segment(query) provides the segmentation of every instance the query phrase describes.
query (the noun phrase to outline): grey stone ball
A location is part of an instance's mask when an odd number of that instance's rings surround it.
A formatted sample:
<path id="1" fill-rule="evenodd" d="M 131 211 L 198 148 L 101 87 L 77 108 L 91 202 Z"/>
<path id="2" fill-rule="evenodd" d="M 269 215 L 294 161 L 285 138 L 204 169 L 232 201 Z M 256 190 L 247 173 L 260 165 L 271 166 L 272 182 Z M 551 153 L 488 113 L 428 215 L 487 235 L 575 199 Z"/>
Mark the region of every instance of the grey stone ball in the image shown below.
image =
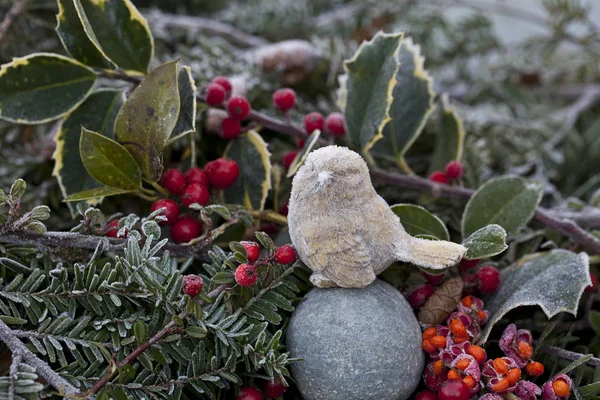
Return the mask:
<path id="1" fill-rule="evenodd" d="M 287 332 L 287 348 L 291 356 L 304 359 L 292 364 L 292 374 L 304 399 L 309 400 L 399 400 L 409 398 L 419 383 L 424 366 L 424 356 L 421 347 L 421 331 L 413 310 L 400 292 L 386 282 L 377 280 L 363 289 L 330 288 L 326 289 L 313 288 L 293 313 Z"/>

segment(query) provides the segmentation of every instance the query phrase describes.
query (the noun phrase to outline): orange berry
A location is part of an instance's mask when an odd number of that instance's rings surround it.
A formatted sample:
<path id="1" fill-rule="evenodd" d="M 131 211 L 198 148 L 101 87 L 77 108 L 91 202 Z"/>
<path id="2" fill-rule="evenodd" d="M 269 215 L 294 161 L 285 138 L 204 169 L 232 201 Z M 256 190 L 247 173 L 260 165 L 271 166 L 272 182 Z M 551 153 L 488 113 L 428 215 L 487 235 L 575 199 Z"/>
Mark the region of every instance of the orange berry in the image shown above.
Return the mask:
<path id="1" fill-rule="evenodd" d="M 430 343 L 435 347 L 439 349 L 444 348 L 446 345 L 446 338 L 443 336 L 437 335 L 439 336 L 434 336 L 433 338 L 429 339 Z"/>
<path id="2" fill-rule="evenodd" d="M 544 366 L 541 362 L 533 361 L 526 365 L 526 373 L 532 376 L 541 376 L 544 372 Z"/>
<path id="3" fill-rule="evenodd" d="M 469 375 L 464 378 L 463 377 L 463 382 L 469 389 L 473 389 L 475 386 L 477 382 L 476 381 L 471 375 Z"/>
<path id="4" fill-rule="evenodd" d="M 437 335 L 437 329 L 434 327 L 428 327 L 423 333 L 423 339 L 430 339 L 435 336 Z"/>
<path id="5" fill-rule="evenodd" d="M 520 341 L 517 345 L 517 348 L 519 355 L 525 359 L 530 359 L 533 355 L 533 347 L 528 343 L 524 341 Z"/>
<path id="6" fill-rule="evenodd" d="M 470 339 L 468 335 L 464 335 L 466 336 L 455 336 L 454 338 L 454 342 L 457 343 L 461 343 L 469 341 L 469 339 Z"/>
<path id="7" fill-rule="evenodd" d="M 461 359 L 456 365 L 456 367 L 457 369 L 462 371 L 466 369 L 470 365 L 470 361 L 469 360 L 465 358 L 466 359 Z"/>
<path id="8" fill-rule="evenodd" d="M 450 329 L 454 335 L 459 336 L 465 336 L 468 334 L 464 325 L 461 321 L 457 319 L 453 319 L 450 324 Z"/>
<path id="9" fill-rule="evenodd" d="M 513 384 L 514 384 L 520 380 L 521 376 L 521 370 L 518 368 L 512 368 L 507 375 L 507 377 L 510 383 Z"/>
<path id="10" fill-rule="evenodd" d="M 433 365 L 433 371 L 436 376 L 441 376 L 443 372 L 444 366 L 442 361 L 441 360 L 437 360 Z"/>
<path id="11" fill-rule="evenodd" d="M 480 311 L 477 312 L 477 317 L 479 321 L 479 323 L 483 323 L 486 319 L 487 317 L 485 313 L 485 312 L 480 310 Z"/>
<path id="12" fill-rule="evenodd" d="M 505 391 L 510 387 L 510 383 L 508 379 L 509 378 L 503 378 L 503 379 L 499 381 L 499 382 L 492 386 L 492 390 L 497 393 L 501 393 Z"/>
<path id="13" fill-rule="evenodd" d="M 568 397 L 570 394 L 571 389 L 569 385 L 565 380 L 561 379 L 558 379 L 552 383 L 552 387 L 554 391 L 555 394 L 560 397 Z"/>
<path id="14" fill-rule="evenodd" d="M 424 351 L 428 353 L 432 353 L 432 352 L 436 351 L 436 347 L 430 342 L 432 341 L 425 339 L 427 340 L 423 340 L 422 345 Z"/>
<path id="15" fill-rule="evenodd" d="M 454 370 L 450 370 L 448 373 L 447 377 L 449 380 L 452 379 L 460 379 L 460 376 L 458 372 Z"/>
<path id="16" fill-rule="evenodd" d="M 506 361 L 501 358 L 496 358 L 493 362 L 494 369 L 499 373 L 504 375 L 508 374 L 509 370 L 509 367 Z"/>
<path id="17" fill-rule="evenodd" d="M 470 308 L 472 305 L 472 297 L 470 296 L 464 297 L 461 301 L 464 306 Z"/>
<path id="18" fill-rule="evenodd" d="M 475 345 L 471 345 L 471 346 L 467 348 L 466 352 L 470 355 L 475 358 L 476 361 L 480 364 L 484 363 L 486 358 L 486 354 L 484 349 L 482 347 Z"/>

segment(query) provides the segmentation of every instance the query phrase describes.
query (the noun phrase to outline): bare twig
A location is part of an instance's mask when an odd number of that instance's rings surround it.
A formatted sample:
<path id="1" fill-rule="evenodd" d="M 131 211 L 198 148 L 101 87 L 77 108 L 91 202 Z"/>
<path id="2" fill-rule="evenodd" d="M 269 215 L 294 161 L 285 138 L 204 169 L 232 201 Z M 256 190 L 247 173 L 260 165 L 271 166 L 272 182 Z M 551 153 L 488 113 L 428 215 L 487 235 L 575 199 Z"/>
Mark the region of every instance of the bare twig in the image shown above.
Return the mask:
<path id="1" fill-rule="evenodd" d="M 558 347 L 545 345 L 538 346 L 539 350 L 547 354 L 559 357 L 567 360 L 574 361 L 578 360 L 586 355 L 563 349 Z M 600 358 L 592 357 L 585 362 L 591 366 L 600 367 Z"/>
<path id="2" fill-rule="evenodd" d="M 153 9 L 146 13 L 146 15 L 153 29 L 154 34 L 160 36 L 168 36 L 163 34 L 166 29 L 176 27 L 183 28 L 193 33 L 200 33 L 210 35 L 220 36 L 232 43 L 242 47 L 257 47 L 269 44 L 267 40 L 244 32 L 230 25 L 211 19 L 194 16 L 188 16 L 164 13 L 157 9 Z"/>
<path id="3" fill-rule="evenodd" d="M 12 330 L 0 319 L 0 340 L 5 343 L 11 352 L 13 357 L 19 357 L 28 364 L 35 368 L 38 374 L 46 380 L 49 384 L 55 388 L 61 393 L 67 395 L 72 395 L 79 392 L 78 389 L 54 371 L 52 369 L 49 365 L 39 358 L 32 352 L 14 335 Z"/>
<path id="4" fill-rule="evenodd" d="M 9 10 L 5 16 L 0 24 L 0 42 L 2 42 L 4 38 L 10 27 L 18 16 L 25 10 L 28 0 L 20 0 L 13 4 L 13 5 Z"/>

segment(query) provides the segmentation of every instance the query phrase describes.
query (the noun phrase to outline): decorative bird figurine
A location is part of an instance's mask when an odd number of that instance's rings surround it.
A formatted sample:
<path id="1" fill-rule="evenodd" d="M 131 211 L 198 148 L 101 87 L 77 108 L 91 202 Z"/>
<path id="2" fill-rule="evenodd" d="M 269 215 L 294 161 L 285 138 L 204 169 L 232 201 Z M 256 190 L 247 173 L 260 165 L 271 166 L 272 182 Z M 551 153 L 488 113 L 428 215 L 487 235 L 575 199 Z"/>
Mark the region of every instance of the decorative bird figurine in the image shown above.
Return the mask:
<path id="1" fill-rule="evenodd" d="M 293 179 L 288 218 L 291 239 L 301 259 L 313 272 L 309 280 L 317 287 L 334 287 L 357 288 L 365 287 L 375 280 L 377 275 L 395 261 L 409 262 L 426 268 L 440 270 L 459 263 L 467 249 L 462 245 L 446 241 L 429 240 L 412 237 L 404 229 L 399 218 L 390 208 L 384 199 L 377 194 L 371 182 L 367 165 L 360 155 L 344 147 L 328 146 L 312 151 Z"/>

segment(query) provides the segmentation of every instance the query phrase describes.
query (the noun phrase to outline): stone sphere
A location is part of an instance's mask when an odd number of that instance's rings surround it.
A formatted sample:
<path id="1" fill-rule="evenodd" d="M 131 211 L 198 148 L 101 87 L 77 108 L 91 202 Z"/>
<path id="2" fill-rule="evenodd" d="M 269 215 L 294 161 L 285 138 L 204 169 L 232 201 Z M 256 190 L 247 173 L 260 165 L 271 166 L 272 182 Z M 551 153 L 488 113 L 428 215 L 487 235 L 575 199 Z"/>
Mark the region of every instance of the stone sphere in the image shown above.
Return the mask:
<path id="1" fill-rule="evenodd" d="M 363 289 L 330 288 L 326 289 L 313 288 L 292 315 L 287 332 L 287 348 L 291 356 L 304 359 L 292 364 L 292 373 L 304 400 L 395 400 L 408 399 L 419 383 L 424 366 L 424 356 L 421 347 L 421 331 L 413 310 L 400 292 L 386 282 L 377 280 Z"/>

